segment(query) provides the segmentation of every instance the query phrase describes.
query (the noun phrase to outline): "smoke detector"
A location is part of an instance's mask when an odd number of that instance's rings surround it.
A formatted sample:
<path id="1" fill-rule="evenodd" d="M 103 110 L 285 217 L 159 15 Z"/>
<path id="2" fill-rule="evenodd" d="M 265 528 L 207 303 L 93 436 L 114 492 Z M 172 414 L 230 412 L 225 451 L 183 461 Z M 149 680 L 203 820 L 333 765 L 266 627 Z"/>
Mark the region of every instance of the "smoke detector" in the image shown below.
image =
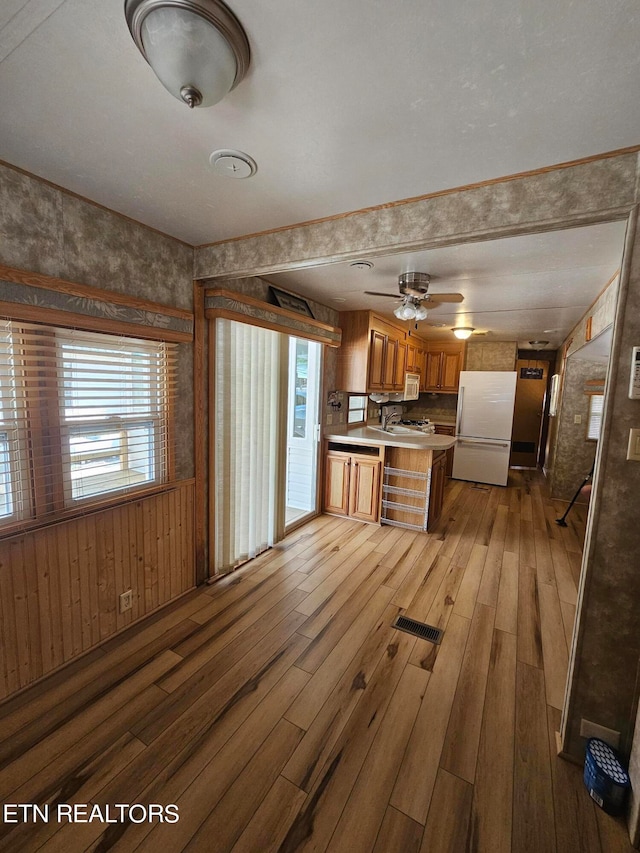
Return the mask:
<path id="1" fill-rule="evenodd" d="M 240 151 L 227 149 L 215 150 L 210 156 L 209 160 L 211 167 L 216 174 L 235 179 L 244 179 L 252 177 L 257 171 L 257 165 L 254 159 L 247 154 Z"/>

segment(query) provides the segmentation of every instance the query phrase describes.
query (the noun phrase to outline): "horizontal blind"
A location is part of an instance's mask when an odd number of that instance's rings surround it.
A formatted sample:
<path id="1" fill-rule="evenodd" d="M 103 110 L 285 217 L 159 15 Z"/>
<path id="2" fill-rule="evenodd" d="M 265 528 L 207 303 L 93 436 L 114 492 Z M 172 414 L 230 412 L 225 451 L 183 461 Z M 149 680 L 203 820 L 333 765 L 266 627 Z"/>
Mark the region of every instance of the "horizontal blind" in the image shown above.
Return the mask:
<path id="1" fill-rule="evenodd" d="M 172 397 L 175 391 L 176 349 L 174 344 L 11 321 L 0 321 L 0 522 L 45 516 L 90 500 L 100 500 L 116 492 L 126 492 L 166 480 L 169 445 L 169 416 Z"/>
<path id="2" fill-rule="evenodd" d="M 604 395 L 593 394 L 589 396 L 589 409 L 587 433 L 587 439 L 594 440 L 598 440 L 600 436 L 602 420 Z"/>

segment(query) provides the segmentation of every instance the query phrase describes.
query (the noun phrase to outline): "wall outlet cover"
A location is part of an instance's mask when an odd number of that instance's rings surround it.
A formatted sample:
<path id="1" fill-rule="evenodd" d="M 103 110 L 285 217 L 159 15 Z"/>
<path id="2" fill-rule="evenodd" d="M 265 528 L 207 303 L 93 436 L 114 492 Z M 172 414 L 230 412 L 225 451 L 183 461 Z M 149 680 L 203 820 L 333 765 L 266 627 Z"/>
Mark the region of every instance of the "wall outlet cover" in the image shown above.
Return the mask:
<path id="1" fill-rule="evenodd" d="M 126 612 L 132 609 L 133 601 L 133 593 L 131 589 L 130 589 L 120 594 L 119 599 L 119 607 L 120 613 Z"/>

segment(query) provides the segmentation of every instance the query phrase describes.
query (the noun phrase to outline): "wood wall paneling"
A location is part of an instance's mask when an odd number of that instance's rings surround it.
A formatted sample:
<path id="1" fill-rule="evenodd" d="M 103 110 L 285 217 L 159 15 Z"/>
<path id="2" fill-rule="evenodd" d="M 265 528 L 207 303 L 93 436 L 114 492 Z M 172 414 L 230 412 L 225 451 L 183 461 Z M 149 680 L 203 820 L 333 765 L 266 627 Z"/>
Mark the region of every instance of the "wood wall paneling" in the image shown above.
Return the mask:
<path id="1" fill-rule="evenodd" d="M 178 483 L 173 488 L 103 510 L 0 540 L 0 699 L 9 696 L 95 646 L 194 586 L 194 483 L 190 480 Z M 130 587 L 133 591 L 133 609 L 124 613 L 119 613 L 119 595 Z"/>

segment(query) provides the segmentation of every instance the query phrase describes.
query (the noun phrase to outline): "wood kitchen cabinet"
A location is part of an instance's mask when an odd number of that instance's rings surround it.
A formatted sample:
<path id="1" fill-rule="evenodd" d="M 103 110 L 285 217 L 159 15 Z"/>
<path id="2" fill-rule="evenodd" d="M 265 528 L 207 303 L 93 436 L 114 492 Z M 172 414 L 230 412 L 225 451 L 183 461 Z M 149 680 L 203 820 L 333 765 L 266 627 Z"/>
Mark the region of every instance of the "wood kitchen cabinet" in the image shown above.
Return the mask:
<path id="1" fill-rule="evenodd" d="M 464 353 L 464 342 L 435 342 L 428 343 L 425 355 L 425 368 L 422 374 L 422 383 L 421 390 L 428 392 L 447 393 L 457 393 L 459 388 L 459 376 L 463 365 Z"/>
<path id="2" fill-rule="evenodd" d="M 422 347 L 415 342 L 408 341 L 407 345 L 406 368 L 407 372 L 414 373 L 421 372 L 422 366 Z"/>
<path id="3" fill-rule="evenodd" d="M 454 452 L 454 446 L 445 451 L 446 455 L 446 475 L 449 479 L 452 475 Z M 435 425 L 435 434 L 455 436 L 455 426 L 443 425 Z"/>
<path id="4" fill-rule="evenodd" d="M 447 476 L 446 470 L 447 462 L 447 455 L 446 451 L 442 451 L 438 454 L 434 453 L 431 470 L 431 480 L 429 496 L 429 509 L 428 513 L 429 525 L 431 529 L 442 513 L 444 501 L 444 494 Z"/>
<path id="5" fill-rule="evenodd" d="M 342 332 L 342 342 L 338 352 L 338 367 L 337 386 L 341 390 L 353 393 L 379 392 L 394 392 L 403 390 L 407 359 L 406 329 L 395 325 L 369 311 L 355 311 L 353 312 L 341 312 L 340 321 Z"/>
<path id="6" fill-rule="evenodd" d="M 382 489 L 382 523 L 399 526 L 410 529 L 431 531 L 442 512 L 446 479 L 446 451 L 429 449 L 421 450 L 392 446 L 387 449 L 384 468 L 384 479 Z"/>
<path id="7" fill-rule="evenodd" d="M 407 352 L 407 345 L 403 340 L 398 340 L 395 355 L 393 386 L 396 391 L 404 391 L 405 379 L 405 374 L 407 370 L 406 364 Z"/>
<path id="8" fill-rule="evenodd" d="M 385 358 L 387 346 L 387 336 L 383 333 L 372 329 L 371 333 L 368 357 L 369 366 L 368 375 L 368 387 L 360 390 L 380 391 L 384 390 L 386 377 L 385 370 Z M 350 389 L 341 389 L 342 390 L 352 390 Z"/>
<path id="9" fill-rule="evenodd" d="M 324 509 L 326 513 L 348 516 L 361 520 L 375 523 L 379 521 L 381 471 L 382 463 L 379 448 L 367 448 L 367 454 L 355 453 L 346 446 L 345 450 L 328 449 L 325 459 L 325 490 Z"/>

